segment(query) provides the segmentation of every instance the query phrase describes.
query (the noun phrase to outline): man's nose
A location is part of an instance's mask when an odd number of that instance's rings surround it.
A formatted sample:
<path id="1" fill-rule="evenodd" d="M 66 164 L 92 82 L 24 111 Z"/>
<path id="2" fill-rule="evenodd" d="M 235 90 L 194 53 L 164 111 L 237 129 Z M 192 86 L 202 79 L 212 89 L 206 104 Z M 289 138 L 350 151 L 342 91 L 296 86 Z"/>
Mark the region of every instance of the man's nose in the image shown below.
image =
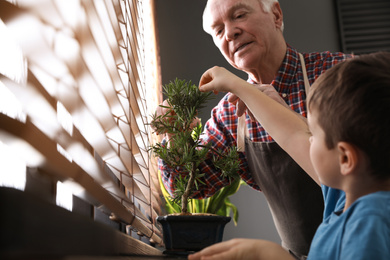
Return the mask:
<path id="1" fill-rule="evenodd" d="M 241 30 L 238 27 L 234 26 L 228 26 L 230 27 L 226 27 L 225 32 L 225 37 L 227 41 L 230 41 L 235 39 L 241 34 Z"/>

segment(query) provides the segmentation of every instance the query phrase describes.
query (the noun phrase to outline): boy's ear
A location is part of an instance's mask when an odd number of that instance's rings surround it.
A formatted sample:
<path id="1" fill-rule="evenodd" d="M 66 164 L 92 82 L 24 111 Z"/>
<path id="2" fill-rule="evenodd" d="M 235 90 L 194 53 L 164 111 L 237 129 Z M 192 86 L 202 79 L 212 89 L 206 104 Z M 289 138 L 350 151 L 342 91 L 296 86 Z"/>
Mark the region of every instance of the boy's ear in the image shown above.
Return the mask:
<path id="1" fill-rule="evenodd" d="M 346 142 L 340 142 L 337 144 L 337 148 L 339 153 L 339 158 L 340 170 L 342 175 L 346 176 L 352 173 L 357 166 L 358 160 L 358 152 L 355 146 L 352 145 Z"/>

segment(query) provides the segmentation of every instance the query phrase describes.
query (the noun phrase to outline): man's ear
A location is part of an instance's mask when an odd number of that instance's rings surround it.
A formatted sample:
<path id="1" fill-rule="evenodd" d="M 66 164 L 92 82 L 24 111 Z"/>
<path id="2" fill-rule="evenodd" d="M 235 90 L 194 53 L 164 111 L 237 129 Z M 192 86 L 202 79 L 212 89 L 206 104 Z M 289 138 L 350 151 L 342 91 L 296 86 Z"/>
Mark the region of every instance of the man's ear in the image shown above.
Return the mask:
<path id="1" fill-rule="evenodd" d="M 357 166 L 358 162 L 358 152 L 356 147 L 346 142 L 340 142 L 337 144 L 337 148 L 339 153 L 339 160 L 340 170 L 342 175 L 346 176 L 352 173 L 353 173 Z"/>
<path id="2" fill-rule="evenodd" d="M 275 21 L 275 23 L 278 27 L 280 29 L 282 27 L 283 23 L 283 13 L 281 9 L 280 4 L 277 2 L 275 2 L 272 7 L 272 8 L 271 12 L 273 13 Z"/>

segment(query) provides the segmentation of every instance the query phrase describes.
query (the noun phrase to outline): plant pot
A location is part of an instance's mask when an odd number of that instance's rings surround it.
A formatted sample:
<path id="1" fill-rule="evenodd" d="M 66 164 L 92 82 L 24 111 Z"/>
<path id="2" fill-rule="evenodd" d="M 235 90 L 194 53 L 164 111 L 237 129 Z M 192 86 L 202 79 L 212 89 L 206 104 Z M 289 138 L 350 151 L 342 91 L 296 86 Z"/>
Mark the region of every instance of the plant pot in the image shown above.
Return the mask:
<path id="1" fill-rule="evenodd" d="M 231 217 L 220 216 L 216 215 L 167 215 L 157 217 L 157 221 L 162 225 L 163 231 L 163 238 L 166 250 L 165 253 L 188 252 L 198 251 L 208 246 L 222 241 L 223 233 L 225 225 L 231 220 Z"/>

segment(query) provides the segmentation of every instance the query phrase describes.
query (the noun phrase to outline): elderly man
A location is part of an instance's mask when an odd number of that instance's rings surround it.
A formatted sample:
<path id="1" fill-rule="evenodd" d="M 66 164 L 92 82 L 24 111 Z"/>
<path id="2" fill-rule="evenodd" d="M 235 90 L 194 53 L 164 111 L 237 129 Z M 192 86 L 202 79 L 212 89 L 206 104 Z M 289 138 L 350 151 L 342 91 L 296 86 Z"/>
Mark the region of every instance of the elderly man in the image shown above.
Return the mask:
<path id="1" fill-rule="evenodd" d="M 211 35 L 215 44 L 229 63 L 234 67 L 247 73 L 249 82 L 256 87 L 260 84 L 271 84 L 274 88 L 264 90 L 267 94 L 294 111 L 304 120 L 307 115 L 305 101 L 310 85 L 326 70 L 351 56 L 329 52 L 300 54 L 285 41 L 283 34 L 283 13 L 277 0 L 208 0 L 203 17 L 203 29 Z M 294 160 L 279 147 L 265 130 L 251 115 L 244 104 L 235 95 L 228 93 L 212 111 L 212 115 L 205 125 L 205 131 L 202 137 L 204 143 L 211 143 L 218 149 L 224 149 L 234 145 L 243 151 L 239 156 L 242 161 L 240 173 L 241 178 L 254 189 L 262 191 L 266 197 L 284 247 L 298 259 L 304 259 L 308 252 L 311 241 L 316 230 L 322 219 L 323 201 L 320 187 L 296 164 Z M 208 197 L 229 183 L 206 161 L 201 167 L 204 174 L 204 185 L 197 197 Z M 175 179 L 179 172 L 172 169 L 162 161 L 158 161 L 165 186 L 173 193 L 175 187 Z"/>

